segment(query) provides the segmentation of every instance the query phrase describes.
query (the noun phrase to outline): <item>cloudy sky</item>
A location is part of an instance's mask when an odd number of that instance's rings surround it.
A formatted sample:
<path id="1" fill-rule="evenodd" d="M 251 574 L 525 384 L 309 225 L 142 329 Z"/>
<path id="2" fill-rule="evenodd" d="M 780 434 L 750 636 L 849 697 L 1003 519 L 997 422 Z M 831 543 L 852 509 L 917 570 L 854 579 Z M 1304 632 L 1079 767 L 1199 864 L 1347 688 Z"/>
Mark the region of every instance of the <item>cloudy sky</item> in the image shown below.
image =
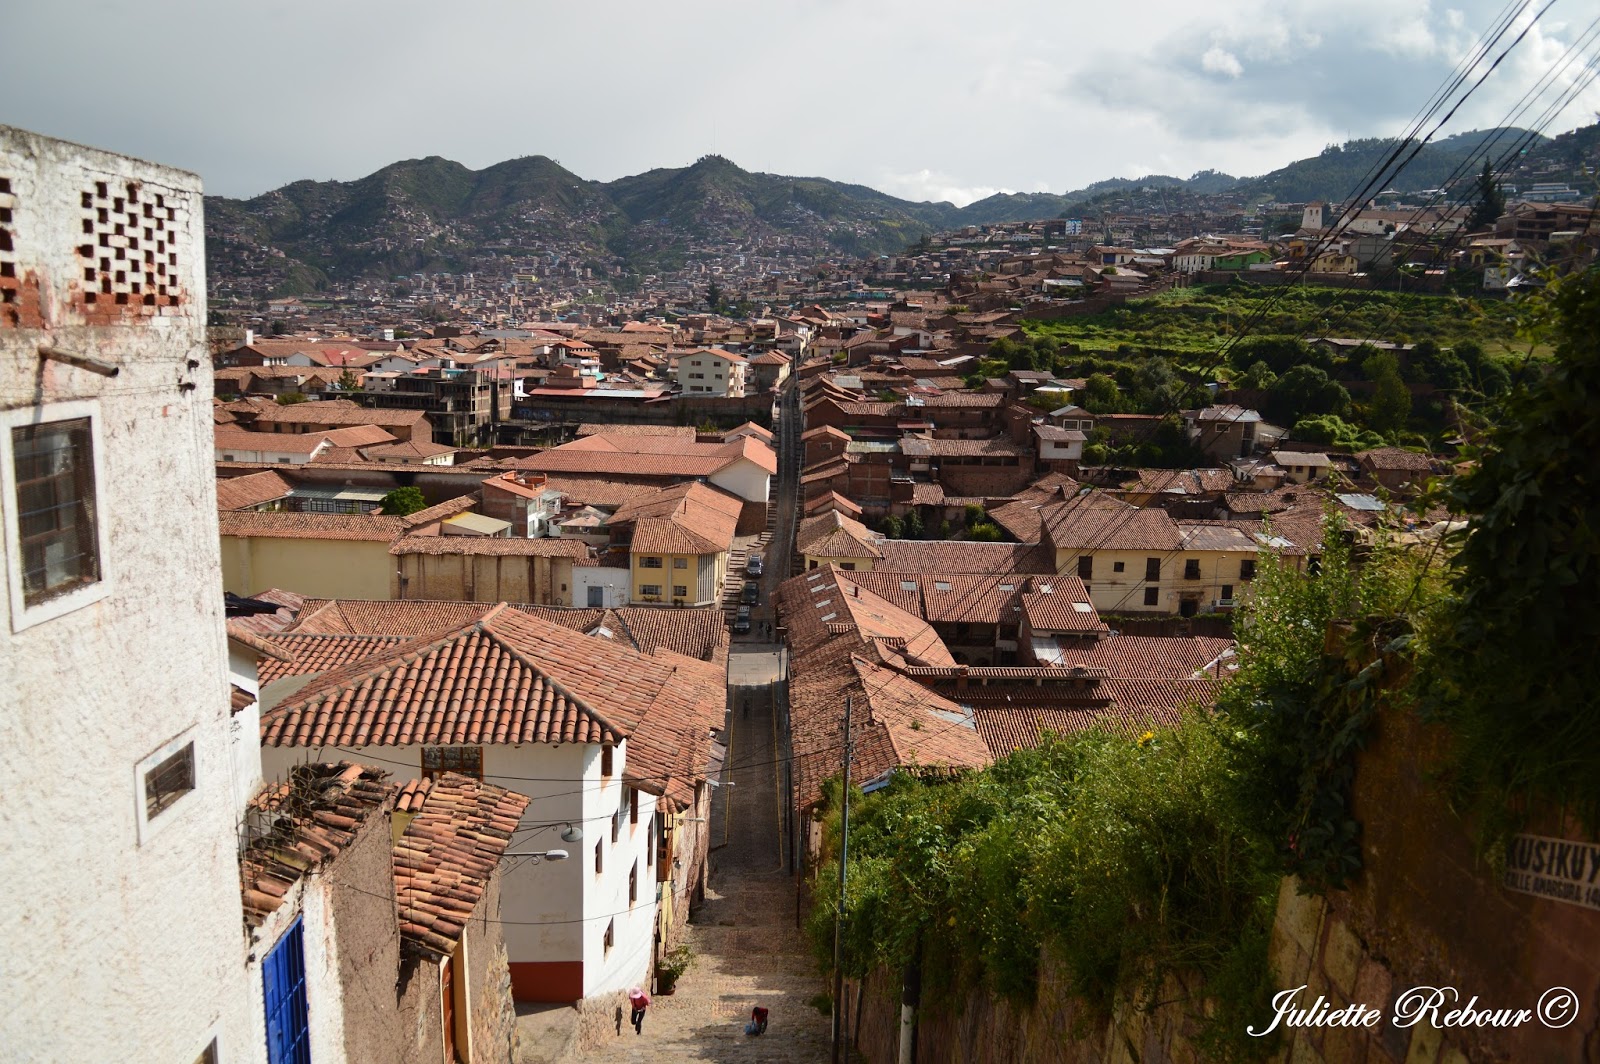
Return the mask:
<path id="1" fill-rule="evenodd" d="M 784 2 L 461 0 L 448 4 L 390 0 L 38 0 L 5 5 L 6 59 L 0 66 L 0 122 L 196 170 L 212 193 L 247 197 L 300 178 L 353 180 L 398 159 L 440 154 L 476 168 L 523 155 L 546 154 L 585 178 L 606 180 L 719 152 L 747 169 L 854 181 L 906 198 L 969 201 L 999 190 L 1063 192 L 1105 177 L 1218 170 L 1258 174 L 1348 138 L 1401 132 L 1488 26 L 1521 0 L 1296 0 L 1144 0 L 1140 4 L 1006 0 L 986 4 L 863 0 Z M 1559 0 L 1441 134 L 1500 124 L 1522 96 L 1592 24 L 1593 0 Z M 1600 83 L 1553 120 L 1551 134 L 1593 121 L 1600 105 Z"/>

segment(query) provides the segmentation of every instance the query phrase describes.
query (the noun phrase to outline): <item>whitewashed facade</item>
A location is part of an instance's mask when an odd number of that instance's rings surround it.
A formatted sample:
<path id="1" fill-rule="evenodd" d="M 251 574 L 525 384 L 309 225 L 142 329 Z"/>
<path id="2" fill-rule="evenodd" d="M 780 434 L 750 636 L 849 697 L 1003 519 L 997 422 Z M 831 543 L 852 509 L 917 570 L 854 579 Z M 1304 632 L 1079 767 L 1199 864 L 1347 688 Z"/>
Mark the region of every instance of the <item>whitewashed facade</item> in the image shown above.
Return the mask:
<path id="1" fill-rule="evenodd" d="M 248 772 L 230 753 L 231 718 L 214 487 L 200 181 L 192 175 L 0 126 L 0 311 L 0 509 L 4 515 L 4 618 L 0 620 L 0 779 L 0 865 L 25 886 L 0 911 L 8 1007 L 0 1017 L 0 1054 L 13 1059 L 194 1061 L 212 1047 L 223 1062 L 252 1059 L 252 995 L 243 957 L 236 830 Z"/>

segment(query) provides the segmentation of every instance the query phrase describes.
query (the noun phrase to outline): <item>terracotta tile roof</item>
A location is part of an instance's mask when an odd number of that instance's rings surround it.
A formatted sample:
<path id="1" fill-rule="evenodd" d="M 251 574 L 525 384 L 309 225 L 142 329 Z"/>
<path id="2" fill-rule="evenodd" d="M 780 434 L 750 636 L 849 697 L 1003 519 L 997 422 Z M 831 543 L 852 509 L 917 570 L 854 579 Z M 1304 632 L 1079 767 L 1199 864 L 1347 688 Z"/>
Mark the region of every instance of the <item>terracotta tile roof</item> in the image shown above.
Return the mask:
<path id="1" fill-rule="evenodd" d="M 281 406 L 275 403 L 258 405 L 254 409 L 257 423 L 296 424 L 341 426 L 348 425 L 411 426 L 426 418 L 426 411 L 385 408 L 367 408 L 345 400 L 324 400 L 322 401 Z"/>
<path id="2" fill-rule="evenodd" d="M 1177 551 L 1181 546 L 1179 533 L 1173 518 L 1165 510 L 1137 508 L 1097 490 L 1042 508 L 1040 513 L 1045 541 L 1058 550 L 1132 550 Z"/>
<path id="3" fill-rule="evenodd" d="M 677 697 L 658 700 L 628 738 L 624 780 L 639 789 L 662 798 L 675 812 L 693 805 L 696 782 L 704 780 L 711 736 L 725 725 L 727 705 L 726 666 L 689 658 L 660 649 L 652 656 L 661 664 L 674 670 L 669 684 Z"/>
<path id="4" fill-rule="evenodd" d="M 742 505 L 740 500 L 714 487 L 696 482 L 661 489 L 627 504 L 613 513 L 610 524 L 613 528 L 634 526 L 630 550 L 634 553 L 708 554 L 731 549 Z"/>
<path id="5" fill-rule="evenodd" d="M 395 790 L 381 770 L 343 761 L 336 764 L 310 764 L 294 766 L 289 783 L 268 786 L 252 803 L 251 822 L 259 831 L 239 857 L 245 921 L 251 926 L 260 926 L 281 904 L 286 893 L 302 876 L 333 860 L 352 842 L 370 816 L 388 807 Z"/>
<path id="6" fill-rule="evenodd" d="M 1251 537 L 1235 527 L 1224 522 L 1179 521 L 1178 527 L 1182 541 L 1182 548 L 1186 551 L 1256 551 L 1260 546 Z"/>
<path id="7" fill-rule="evenodd" d="M 796 545 L 801 554 L 823 557 L 854 557 L 881 558 L 882 554 L 877 545 L 881 537 L 870 531 L 863 523 L 836 511 L 830 511 L 801 521 L 797 534 Z"/>
<path id="8" fill-rule="evenodd" d="M 460 625 L 480 617 L 493 606 L 487 603 L 453 601 L 321 600 L 306 599 L 299 620 L 292 631 L 296 633 L 379 635 L 413 637 Z"/>
<path id="9" fill-rule="evenodd" d="M 944 505 L 946 497 L 944 489 L 940 484 L 916 482 L 913 486 L 911 500 L 911 504 L 915 506 L 934 505 Z"/>
<path id="10" fill-rule="evenodd" d="M 860 653 L 860 645 L 845 637 L 821 644 L 797 661 L 791 684 L 792 738 L 796 804 L 803 812 L 820 801 L 823 781 L 838 774 L 845 696 L 852 698 L 853 778 L 864 783 L 899 768 L 959 770 L 984 767 L 992 758 L 960 706 Z"/>
<path id="11" fill-rule="evenodd" d="M 1148 706 L 1116 701 L 1098 704 L 974 705 L 973 710 L 977 731 L 994 757 L 1000 758 L 1016 750 L 1038 747 L 1046 732 L 1066 736 L 1096 729 L 1130 739 L 1137 738 L 1148 730 L 1172 728 L 1181 723 L 1187 702 L 1203 700 L 1206 696 L 1204 681 L 1168 681 L 1177 705 Z"/>
<path id="12" fill-rule="evenodd" d="M 397 793 L 395 808 L 397 812 L 419 812 L 432 786 L 432 778 L 419 777 L 407 781 L 401 785 Z"/>
<path id="13" fill-rule="evenodd" d="M 622 436 L 665 436 L 682 438 L 692 441 L 696 436 L 696 429 L 692 426 L 633 424 L 585 423 L 578 425 L 575 435 L 581 437 L 599 435 Z"/>
<path id="14" fill-rule="evenodd" d="M 310 454 L 326 446 L 323 435 L 315 433 L 293 434 L 258 432 L 222 425 L 214 426 L 214 448 L 219 457 L 225 451 L 269 452 L 287 454 Z"/>
<path id="15" fill-rule="evenodd" d="M 336 448 L 357 448 L 389 443 L 397 438 L 377 424 L 362 424 L 316 433 L 326 439 Z"/>
<path id="16" fill-rule="evenodd" d="M 1123 489 L 1143 493 L 1169 493 L 1181 495 L 1211 495 L 1224 493 L 1236 488 L 1239 483 L 1229 470 L 1213 468 L 1202 468 L 1189 470 L 1151 469 L 1139 469 L 1134 479 L 1123 482 Z"/>
<path id="17" fill-rule="evenodd" d="M 262 715 L 262 743 L 275 746 L 469 744 L 548 742 L 617 743 L 634 730 L 657 703 L 684 700 L 683 681 L 655 658 L 604 640 L 592 639 L 501 604 L 464 624 L 393 646 L 387 651 L 323 674 Z"/>
<path id="18" fill-rule="evenodd" d="M 230 685 L 230 715 L 236 714 L 257 701 L 257 696 L 235 685 Z"/>
<path id="19" fill-rule="evenodd" d="M 428 458 L 455 452 L 457 448 L 437 443 L 408 440 L 363 448 L 363 454 L 370 459 L 379 460 L 394 458 L 399 459 L 413 458 L 418 459 Z"/>
<path id="20" fill-rule="evenodd" d="M 532 556 L 577 558 L 586 557 L 589 552 L 588 546 L 580 540 L 548 537 L 532 538 L 450 535 L 452 536 L 411 534 L 403 537 L 392 545 L 389 552 L 395 555 L 423 554 L 430 555 L 517 556 Z"/>
<path id="21" fill-rule="evenodd" d="M 702 443 L 676 436 L 640 435 L 616 435 L 601 432 L 514 462 L 517 468 L 550 473 L 585 473 L 640 476 L 706 477 L 742 460 L 750 460 L 770 474 L 777 472 L 776 457 L 771 448 L 761 441 L 747 437 L 725 443 Z"/>
<path id="22" fill-rule="evenodd" d="M 640 651 L 649 654 L 666 649 L 685 656 L 725 666 L 729 645 L 729 632 L 721 611 L 717 609 L 676 609 L 665 607 L 622 607 L 615 611 L 630 633 Z"/>
<path id="23" fill-rule="evenodd" d="M 858 642 L 878 642 L 917 663 L 936 665 L 955 663 L 934 629 L 922 618 L 861 587 L 850 578 L 853 574 L 828 566 L 785 581 L 778 590 L 779 612 L 789 630 L 788 641 L 797 652 L 829 640 L 835 635 L 850 631 Z"/>
<path id="24" fill-rule="evenodd" d="M 286 497 L 295 486 L 278 472 L 269 470 L 232 478 L 219 478 L 216 483 L 217 505 L 220 510 L 239 510 Z"/>
<path id="25" fill-rule="evenodd" d="M 284 651 L 293 660 L 285 661 L 266 661 L 258 664 L 258 677 L 262 685 L 286 676 L 317 674 L 362 660 L 384 651 L 405 640 L 399 635 L 334 635 L 298 632 L 289 632 L 265 637 L 268 642 Z"/>
<path id="26" fill-rule="evenodd" d="M 1112 635 L 1087 644 L 1063 646 L 1061 664 L 1065 667 L 1083 666 L 1106 670 L 1107 675 L 1115 678 L 1166 679 L 1185 679 L 1211 667 L 1236 645 L 1232 640 L 1218 637 L 1151 637 Z"/>
<path id="27" fill-rule="evenodd" d="M 804 509 L 807 513 L 813 515 L 825 507 L 830 507 L 849 516 L 859 518 L 863 511 L 862 507 L 846 497 L 836 492 L 829 491 L 805 502 Z"/>
<path id="28" fill-rule="evenodd" d="M 435 778 L 418 811 L 394 845 L 393 854 L 396 905 L 403 948 L 409 952 L 442 958 L 450 956 L 487 890 L 530 798 L 453 772 Z"/>
<path id="29" fill-rule="evenodd" d="M 243 618 L 229 618 L 226 623 L 226 637 L 240 643 L 256 651 L 259 657 L 271 660 L 286 661 L 291 659 L 289 652 L 269 641 L 259 628 L 246 625 Z"/>
<path id="30" fill-rule="evenodd" d="M 1035 580 L 1035 591 L 1021 596 L 1021 606 L 1030 628 L 1035 632 L 1082 631 L 1104 631 L 1108 628 L 1100 618 L 1082 581 L 1073 576 L 1059 575 L 1048 580 Z"/>
<path id="31" fill-rule="evenodd" d="M 1047 551 L 1041 552 L 1032 544 L 991 543 L 972 541 L 929 541 L 884 539 L 880 545 L 883 555 L 882 568 L 903 572 L 934 574 L 1036 573 L 1054 573 L 1054 557 Z"/>
<path id="32" fill-rule="evenodd" d="M 591 505 L 614 510 L 633 500 L 647 496 L 659 489 L 659 484 L 629 482 L 610 478 L 596 474 L 592 476 L 578 473 L 564 475 L 554 474 L 547 476 L 546 487 L 559 492 L 573 505 Z"/>
<path id="33" fill-rule="evenodd" d="M 224 536 L 389 542 L 397 538 L 402 532 L 404 522 L 399 517 L 376 515 L 344 515 L 309 513 L 234 511 L 224 511 L 219 514 L 220 533 Z"/>
<path id="34" fill-rule="evenodd" d="M 1393 447 L 1384 447 L 1358 452 L 1355 456 L 1362 466 L 1373 470 L 1419 472 L 1431 472 L 1433 468 L 1433 460 L 1428 455 Z"/>
<path id="35" fill-rule="evenodd" d="M 476 492 L 449 499 L 403 517 L 402 522 L 407 529 L 415 528 L 469 511 L 480 501 Z"/>
<path id="36" fill-rule="evenodd" d="M 1016 444 L 1006 438 L 974 439 L 925 439 L 914 437 L 907 437 L 900 440 L 901 452 L 910 457 L 974 457 L 1017 458 L 1033 453 L 1030 448 Z"/>

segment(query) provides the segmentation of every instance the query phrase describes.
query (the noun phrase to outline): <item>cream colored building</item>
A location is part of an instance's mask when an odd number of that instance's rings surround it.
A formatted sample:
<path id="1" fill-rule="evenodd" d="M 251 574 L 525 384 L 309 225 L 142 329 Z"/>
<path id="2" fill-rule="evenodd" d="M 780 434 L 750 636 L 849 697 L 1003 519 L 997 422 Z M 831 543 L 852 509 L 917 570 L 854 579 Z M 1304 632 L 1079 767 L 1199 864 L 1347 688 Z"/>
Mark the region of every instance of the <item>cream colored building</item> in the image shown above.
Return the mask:
<path id="1" fill-rule="evenodd" d="M 668 488 L 618 509 L 610 521 L 614 538 L 628 543 L 632 576 L 632 602 L 698 607 L 720 603 L 741 504 L 739 500 L 706 484 L 692 483 Z"/>
<path id="2" fill-rule="evenodd" d="M 1177 522 L 1163 509 L 1136 507 L 1099 492 L 1092 492 L 1040 509 L 1043 536 L 1055 553 L 1056 571 L 1077 576 L 1084 584 L 1096 609 L 1103 614 L 1131 613 L 1194 614 L 1232 608 L 1254 574 L 1258 545 L 1249 536 L 1228 524 L 1207 522 Z"/>
<path id="3" fill-rule="evenodd" d="M 239 511 L 220 513 L 223 585 L 226 590 L 244 596 L 275 587 L 318 598 L 391 599 L 395 567 L 389 546 L 402 535 L 406 522 L 400 517 L 361 515 Z"/>
<path id="4" fill-rule="evenodd" d="M 742 355 L 718 349 L 705 349 L 686 352 L 678 355 L 676 381 L 684 394 L 735 397 L 743 397 L 746 392 L 746 374 L 749 361 Z"/>

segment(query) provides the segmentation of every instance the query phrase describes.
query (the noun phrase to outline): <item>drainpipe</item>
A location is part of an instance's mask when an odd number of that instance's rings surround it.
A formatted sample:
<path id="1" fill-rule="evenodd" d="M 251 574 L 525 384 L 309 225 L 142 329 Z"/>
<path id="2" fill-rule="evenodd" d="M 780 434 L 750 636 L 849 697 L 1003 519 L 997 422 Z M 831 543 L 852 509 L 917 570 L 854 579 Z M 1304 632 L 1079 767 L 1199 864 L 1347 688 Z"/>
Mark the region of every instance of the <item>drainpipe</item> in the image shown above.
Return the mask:
<path id="1" fill-rule="evenodd" d="M 906 968 L 904 977 L 900 1021 L 898 1064 L 914 1064 L 916 1048 L 916 1010 L 920 1002 L 920 938 L 913 958 Z"/>

